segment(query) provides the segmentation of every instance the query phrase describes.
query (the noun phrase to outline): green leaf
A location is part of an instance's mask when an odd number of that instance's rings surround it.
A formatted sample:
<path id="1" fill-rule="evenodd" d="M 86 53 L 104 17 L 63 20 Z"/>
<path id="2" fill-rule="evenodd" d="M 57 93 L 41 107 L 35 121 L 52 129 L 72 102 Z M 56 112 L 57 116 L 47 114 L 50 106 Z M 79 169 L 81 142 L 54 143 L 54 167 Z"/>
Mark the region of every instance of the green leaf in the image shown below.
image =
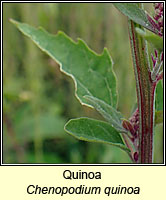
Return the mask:
<path id="1" fill-rule="evenodd" d="M 131 20 L 147 29 L 157 34 L 158 32 L 159 31 L 155 30 L 151 23 L 149 22 L 148 17 L 150 17 L 144 10 L 138 7 L 138 3 L 113 3 L 115 7 Z"/>
<path id="2" fill-rule="evenodd" d="M 161 37 L 157 35 L 150 32 L 146 32 L 139 28 L 136 28 L 137 33 L 147 40 L 148 42 L 152 44 L 154 48 L 155 48 L 159 51 L 161 51 L 159 52 L 163 51 L 163 37 Z"/>
<path id="3" fill-rule="evenodd" d="M 117 146 L 125 150 L 129 150 L 125 145 L 119 133 L 109 124 L 105 122 L 100 121 L 88 118 L 80 118 L 76 119 L 73 119 L 68 122 L 65 126 L 65 130 L 70 134 L 80 140 L 82 140 L 92 142 L 97 142 L 109 144 Z"/>
<path id="4" fill-rule="evenodd" d="M 156 100 L 155 98 L 156 102 L 156 110 L 158 111 L 163 110 L 163 90 L 162 81 L 159 81 L 158 85 L 157 83 L 156 92 Z"/>
<path id="5" fill-rule="evenodd" d="M 86 98 L 90 104 L 105 118 L 116 130 L 121 132 L 126 133 L 126 131 L 123 127 L 122 124 L 122 120 L 121 120 L 123 117 L 121 113 L 116 110 L 116 109 L 111 106 L 107 104 L 103 101 L 91 96 L 86 95 L 85 97 L 84 95 L 85 100 Z"/>
<path id="6" fill-rule="evenodd" d="M 155 114 L 155 125 L 162 123 L 163 123 L 163 111 L 156 111 Z"/>
<path id="7" fill-rule="evenodd" d="M 12 23 L 16 25 L 18 29 L 31 39 L 34 43 L 51 57 L 59 63 L 61 71 L 70 76 L 71 76 L 74 81 L 76 90 L 76 97 L 80 100 L 81 104 L 90 105 L 87 101 L 83 96 L 87 95 L 96 97 L 104 101 L 108 104 L 116 108 L 117 102 L 116 79 L 115 75 L 113 71 L 112 61 L 106 48 L 104 49 L 103 54 L 99 55 L 90 50 L 86 44 L 79 38 L 77 44 L 70 38 L 62 32 L 60 32 L 56 35 L 51 35 L 41 28 L 37 29 L 30 26 L 26 24 L 17 22 L 15 20 L 11 20 Z"/>

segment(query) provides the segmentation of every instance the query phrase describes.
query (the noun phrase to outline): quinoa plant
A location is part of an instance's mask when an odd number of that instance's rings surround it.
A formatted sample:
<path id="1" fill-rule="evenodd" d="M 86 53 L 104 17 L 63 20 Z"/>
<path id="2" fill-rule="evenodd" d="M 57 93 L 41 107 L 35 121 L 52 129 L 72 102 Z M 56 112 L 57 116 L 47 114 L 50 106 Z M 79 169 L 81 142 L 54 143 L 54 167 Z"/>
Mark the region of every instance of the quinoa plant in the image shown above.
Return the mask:
<path id="1" fill-rule="evenodd" d="M 164 54 L 163 53 L 163 38 L 164 32 L 163 27 L 163 3 L 154 3 L 154 14 L 152 16 L 144 10 L 142 3 L 113 3 L 115 7 L 125 15 L 128 22 L 129 37 L 131 46 L 131 50 L 136 83 L 137 101 L 137 108 L 128 120 L 117 110 L 117 88 L 116 77 L 113 68 L 113 62 L 106 47 L 101 55 L 97 54 L 88 47 L 83 40 L 79 39 L 76 43 L 64 33 L 60 31 L 55 35 L 50 34 L 42 28 L 34 28 L 24 23 L 21 23 L 11 19 L 11 22 L 23 33 L 27 36 L 43 51 L 56 61 L 60 66 L 60 70 L 72 78 L 75 84 L 75 95 L 82 105 L 86 105 L 95 109 L 103 116 L 106 121 L 102 121 L 90 118 L 84 117 L 69 120 L 65 126 L 65 129 L 68 133 L 81 140 L 92 142 L 99 142 L 117 146 L 127 152 L 133 163 L 153 163 L 153 148 L 154 128 L 155 124 L 163 122 L 163 108 L 162 89 L 163 67 Z M 149 56 L 148 43 L 153 46 L 153 52 Z"/>

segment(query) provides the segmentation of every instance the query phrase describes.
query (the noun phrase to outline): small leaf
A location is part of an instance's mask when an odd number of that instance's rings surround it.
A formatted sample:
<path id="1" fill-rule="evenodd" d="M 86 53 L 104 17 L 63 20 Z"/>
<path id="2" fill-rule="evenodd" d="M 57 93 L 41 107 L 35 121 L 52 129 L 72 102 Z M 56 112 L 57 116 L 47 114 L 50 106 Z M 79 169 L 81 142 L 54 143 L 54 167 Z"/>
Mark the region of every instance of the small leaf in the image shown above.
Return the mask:
<path id="1" fill-rule="evenodd" d="M 117 146 L 125 150 L 129 151 L 129 150 L 125 145 L 119 133 L 109 124 L 101 121 L 88 118 L 80 118 L 76 119 L 73 119 L 68 122 L 65 126 L 65 130 L 70 134 L 80 140 L 82 140 L 92 142 L 97 142 L 109 144 Z"/>
<path id="2" fill-rule="evenodd" d="M 155 49 L 156 48 L 159 52 L 163 51 L 163 37 L 161 37 L 157 35 L 150 32 L 146 32 L 139 28 L 136 28 L 137 33 L 147 40 L 147 41 L 153 45 Z"/>
<path id="3" fill-rule="evenodd" d="M 83 96 L 88 95 L 93 96 L 102 100 L 116 108 L 117 102 L 116 79 L 115 75 L 113 71 L 113 64 L 108 52 L 106 48 L 101 55 L 97 55 L 96 53 L 89 49 L 87 45 L 80 38 L 76 44 L 71 38 L 70 38 L 62 32 L 60 32 L 56 35 L 51 35 L 41 28 L 37 29 L 30 26 L 26 24 L 17 22 L 15 20 L 11 20 L 12 23 L 16 25 L 18 29 L 31 39 L 34 43 L 56 61 L 60 64 L 60 70 L 74 79 L 76 96 L 82 104 L 89 105 L 87 101 Z"/>
<path id="4" fill-rule="evenodd" d="M 162 123 L 163 123 L 163 111 L 156 111 L 155 114 L 155 125 Z"/>
<path id="5" fill-rule="evenodd" d="M 158 85 L 157 83 L 156 92 L 156 99 L 155 97 L 156 103 L 156 110 L 158 111 L 163 110 L 163 90 L 162 81 L 159 81 Z"/>
<path id="6" fill-rule="evenodd" d="M 121 113 L 116 110 L 116 109 L 111 106 L 107 104 L 103 101 L 91 96 L 86 95 L 86 96 L 83 97 L 88 100 L 88 101 L 102 116 L 117 130 L 124 133 L 127 133 L 126 128 L 125 130 L 123 126 L 122 125 L 122 120 L 121 120 L 123 117 Z"/>
<path id="7" fill-rule="evenodd" d="M 113 3 L 116 8 L 123 13 L 123 14 L 136 23 L 153 32 L 157 34 L 158 32 L 152 25 L 149 21 L 148 18 L 149 15 L 142 9 L 138 7 L 137 3 Z"/>

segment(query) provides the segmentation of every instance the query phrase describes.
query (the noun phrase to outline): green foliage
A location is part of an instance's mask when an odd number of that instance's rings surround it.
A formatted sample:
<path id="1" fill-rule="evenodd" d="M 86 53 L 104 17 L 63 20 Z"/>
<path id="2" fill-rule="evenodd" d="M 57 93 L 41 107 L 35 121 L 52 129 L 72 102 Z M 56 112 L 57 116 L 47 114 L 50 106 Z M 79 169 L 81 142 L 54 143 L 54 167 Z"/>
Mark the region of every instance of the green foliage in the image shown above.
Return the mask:
<path id="1" fill-rule="evenodd" d="M 85 140 L 85 138 L 88 140 L 99 141 L 104 141 L 110 144 L 118 143 L 122 144 L 117 137 L 117 142 L 115 135 L 111 136 L 113 134 L 116 132 L 114 128 L 122 132 L 126 132 L 121 123 L 121 115 L 112 107 L 115 107 L 117 103 L 116 82 L 114 74 L 112 70 L 112 64 L 106 48 L 101 56 L 97 55 L 88 48 L 82 40 L 79 40 L 78 43 L 74 43 L 71 39 L 61 32 L 59 32 L 56 36 L 49 34 L 43 29 L 36 29 L 26 24 L 21 23 L 11 20 L 18 28 L 18 29 L 31 39 L 40 48 L 60 64 L 61 71 L 72 77 L 75 83 L 75 87 L 76 95 L 82 104 L 84 104 L 92 106 L 103 115 L 112 126 L 113 126 L 109 133 L 112 138 L 107 138 L 107 141 L 104 136 L 99 134 L 101 129 L 97 130 L 96 134 L 91 134 L 91 140 L 89 137 L 85 121 L 77 120 L 76 127 L 73 132 L 74 125 L 71 126 L 72 122 L 67 126 L 68 132 L 72 132 L 73 136 L 75 134 L 77 138 Z M 95 125 L 93 124 L 95 131 L 97 126 L 98 127 L 97 123 L 101 124 L 102 122 L 93 121 Z M 80 132 L 80 129 L 77 130 L 79 124 L 81 129 L 81 130 L 86 132 Z M 112 139 L 109 143 L 108 139 Z M 97 89 L 100 87 L 102 89 Z"/>
<path id="2" fill-rule="evenodd" d="M 114 6 L 125 15 L 138 24 L 151 31 L 157 33 L 154 29 L 152 25 L 149 21 L 148 18 L 148 14 L 142 9 L 138 7 L 138 3 L 114 3 Z"/>
<path id="3" fill-rule="evenodd" d="M 114 145 L 119 147 L 125 150 L 128 150 L 123 141 L 121 138 L 120 134 L 109 124 L 104 122 L 88 118 L 81 118 L 77 119 L 73 119 L 68 122 L 65 126 L 65 130 L 72 135 L 78 139 L 87 141 L 92 142 L 99 142 Z"/>
<path id="4" fill-rule="evenodd" d="M 82 104 L 87 104 L 87 103 L 83 96 L 90 95 L 101 99 L 114 107 L 116 106 L 117 102 L 116 85 L 115 76 L 112 70 L 112 63 L 107 50 L 105 49 L 102 55 L 98 55 L 91 51 L 83 41 L 79 39 L 77 44 L 75 43 L 68 37 L 62 32 L 60 32 L 55 36 L 48 33 L 42 29 L 36 29 L 26 24 L 24 24 L 11 20 L 23 33 L 32 39 L 35 43 L 40 48 L 49 55 L 61 65 L 61 71 L 67 74 L 72 77 L 75 83 L 76 91 L 76 95 Z M 97 90 L 100 86 L 103 90 Z"/>
<path id="5" fill-rule="evenodd" d="M 152 44 L 154 48 L 158 50 L 159 52 L 163 51 L 163 38 L 153 33 L 149 32 L 142 31 L 142 29 L 138 28 L 136 28 L 136 31 L 144 38 L 150 43 Z"/>
<path id="6" fill-rule="evenodd" d="M 87 95 L 83 97 L 88 100 L 88 101 L 102 116 L 117 130 L 124 133 L 127 131 L 122 127 L 122 119 L 123 117 L 121 113 L 119 112 L 114 108 L 103 101 L 97 98 L 90 96 Z"/>
<path id="7" fill-rule="evenodd" d="M 25 22 L 34 26 L 40 25 L 46 28 L 50 32 L 55 33 L 59 30 L 62 30 L 74 40 L 78 37 L 83 38 L 91 48 L 100 53 L 106 45 L 114 61 L 114 67 L 118 80 L 118 85 L 119 97 L 118 108 L 127 118 L 130 114 L 135 97 L 135 85 L 130 54 L 128 35 L 128 31 L 126 27 L 126 20 L 110 3 L 96 4 L 95 3 L 89 4 L 72 3 L 68 4 L 58 3 L 14 3 L 4 3 L 3 6 L 4 55 L 3 71 L 4 77 L 3 88 L 3 103 L 4 113 L 9 119 L 10 125 L 4 121 L 3 131 L 4 137 L 4 156 L 3 154 L 4 163 L 88 163 L 124 163 L 131 162 L 126 153 L 113 146 L 96 143 L 89 143 L 78 141 L 64 133 L 62 126 L 69 118 L 86 116 L 103 120 L 95 111 L 86 107 L 82 107 L 75 98 L 73 92 L 73 82 L 67 77 L 60 73 L 58 65 L 41 52 L 28 40 L 19 33 L 9 22 L 10 18 Z M 155 147 L 156 153 L 161 152 L 162 146 L 159 139 Z M 161 154 L 157 153 L 155 159 L 158 162 L 162 162 Z M 162 129 L 156 129 L 157 133 L 156 136 L 161 138 Z"/>

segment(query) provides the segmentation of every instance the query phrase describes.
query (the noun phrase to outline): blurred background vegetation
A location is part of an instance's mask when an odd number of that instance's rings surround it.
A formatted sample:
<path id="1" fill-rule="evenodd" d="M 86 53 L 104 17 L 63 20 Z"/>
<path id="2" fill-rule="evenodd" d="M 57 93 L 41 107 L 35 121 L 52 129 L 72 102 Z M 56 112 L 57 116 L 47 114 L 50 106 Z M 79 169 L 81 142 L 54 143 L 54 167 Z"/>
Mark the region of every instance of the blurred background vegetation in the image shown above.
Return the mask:
<path id="1" fill-rule="evenodd" d="M 89 47 L 98 53 L 101 53 L 104 47 L 107 47 L 114 62 L 114 70 L 117 76 L 118 82 L 119 101 L 118 108 L 127 119 L 130 115 L 136 102 L 135 85 L 128 35 L 127 22 L 126 18 L 119 12 L 115 9 L 111 3 L 3 3 L 3 163 L 131 163 L 126 153 L 116 147 L 101 144 L 79 141 L 64 132 L 64 125 L 69 119 L 79 117 L 86 116 L 101 119 L 103 118 L 92 109 L 80 105 L 74 94 L 74 85 L 72 80 L 68 77 L 60 72 L 58 64 L 56 63 L 35 46 L 32 42 L 20 33 L 8 20 L 11 18 L 37 27 L 42 25 L 49 33 L 56 34 L 58 30 L 62 30 L 74 40 L 81 38 L 87 43 Z M 159 163 L 163 162 L 163 127 L 160 125 L 156 127 L 155 138 L 155 162 Z M 145 7 L 151 9 L 150 2 Z"/>

